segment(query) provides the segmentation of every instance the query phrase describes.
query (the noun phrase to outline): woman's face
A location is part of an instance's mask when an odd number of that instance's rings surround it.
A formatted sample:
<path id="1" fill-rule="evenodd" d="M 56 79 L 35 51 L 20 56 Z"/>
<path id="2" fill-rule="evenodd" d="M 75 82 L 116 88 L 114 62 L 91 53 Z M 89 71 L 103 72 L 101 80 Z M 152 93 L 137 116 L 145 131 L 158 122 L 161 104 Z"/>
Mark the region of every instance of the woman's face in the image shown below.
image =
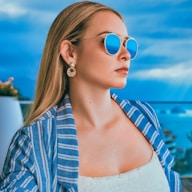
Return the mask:
<path id="1" fill-rule="evenodd" d="M 106 10 L 105 12 L 99 12 L 94 15 L 88 23 L 87 29 L 83 35 L 82 39 L 81 39 L 77 49 L 77 55 L 76 66 L 77 74 L 76 78 L 80 81 L 90 84 L 92 86 L 102 87 L 107 89 L 112 88 L 120 88 L 126 86 L 126 81 L 130 59 L 130 55 L 122 44 L 120 50 L 116 55 L 111 56 L 106 53 L 103 42 L 104 42 L 104 38 L 107 33 L 115 33 L 125 38 L 128 36 L 126 27 L 122 20 L 115 14 Z M 103 34 L 98 37 L 98 34 L 100 34 L 103 33 Z"/>

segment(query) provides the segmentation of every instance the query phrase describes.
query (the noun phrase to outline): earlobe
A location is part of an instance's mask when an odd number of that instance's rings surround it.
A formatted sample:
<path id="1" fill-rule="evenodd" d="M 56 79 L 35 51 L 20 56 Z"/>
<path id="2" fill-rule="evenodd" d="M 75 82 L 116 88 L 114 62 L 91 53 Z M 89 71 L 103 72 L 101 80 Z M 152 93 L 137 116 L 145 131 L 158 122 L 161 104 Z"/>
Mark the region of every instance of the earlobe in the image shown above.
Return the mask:
<path id="1" fill-rule="evenodd" d="M 70 63 L 70 62 L 75 60 L 74 48 L 70 41 L 66 40 L 63 40 L 60 45 L 60 54 L 63 59 L 67 64 Z"/>

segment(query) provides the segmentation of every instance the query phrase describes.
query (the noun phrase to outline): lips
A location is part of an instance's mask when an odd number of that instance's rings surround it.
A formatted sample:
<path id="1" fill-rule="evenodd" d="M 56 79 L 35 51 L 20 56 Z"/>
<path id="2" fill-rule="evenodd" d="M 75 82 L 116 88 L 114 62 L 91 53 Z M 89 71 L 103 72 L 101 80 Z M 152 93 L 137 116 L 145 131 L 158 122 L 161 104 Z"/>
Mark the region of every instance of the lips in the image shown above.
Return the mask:
<path id="1" fill-rule="evenodd" d="M 121 68 L 120 68 L 116 70 L 115 71 L 119 73 L 127 75 L 128 73 L 128 68 L 127 67 L 123 67 Z"/>

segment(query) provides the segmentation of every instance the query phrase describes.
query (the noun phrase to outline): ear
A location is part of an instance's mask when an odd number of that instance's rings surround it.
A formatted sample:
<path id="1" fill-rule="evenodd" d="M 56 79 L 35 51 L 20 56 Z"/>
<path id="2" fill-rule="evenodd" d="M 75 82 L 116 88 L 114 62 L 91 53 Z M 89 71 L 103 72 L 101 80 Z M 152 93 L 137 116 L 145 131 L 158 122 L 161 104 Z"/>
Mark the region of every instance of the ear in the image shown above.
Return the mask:
<path id="1" fill-rule="evenodd" d="M 72 45 L 72 43 L 68 40 L 63 40 L 60 45 L 60 54 L 64 61 L 68 64 L 68 63 L 75 62 L 76 64 L 76 53 L 74 45 Z"/>

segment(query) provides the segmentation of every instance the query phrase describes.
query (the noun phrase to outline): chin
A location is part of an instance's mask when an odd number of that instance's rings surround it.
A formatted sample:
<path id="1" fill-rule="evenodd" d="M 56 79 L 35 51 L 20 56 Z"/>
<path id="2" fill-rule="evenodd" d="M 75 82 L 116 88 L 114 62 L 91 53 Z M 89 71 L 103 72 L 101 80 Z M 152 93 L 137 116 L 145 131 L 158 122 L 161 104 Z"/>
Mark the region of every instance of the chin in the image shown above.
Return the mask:
<path id="1" fill-rule="evenodd" d="M 124 76 L 120 78 L 118 77 L 119 78 L 114 78 L 112 83 L 112 87 L 117 88 L 124 88 L 126 86 L 127 82 L 127 75 L 126 77 Z"/>
<path id="2" fill-rule="evenodd" d="M 124 88 L 125 87 L 127 82 L 121 82 L 117 83 L 114 85 L 113 84 L 113 88 Z"/>

